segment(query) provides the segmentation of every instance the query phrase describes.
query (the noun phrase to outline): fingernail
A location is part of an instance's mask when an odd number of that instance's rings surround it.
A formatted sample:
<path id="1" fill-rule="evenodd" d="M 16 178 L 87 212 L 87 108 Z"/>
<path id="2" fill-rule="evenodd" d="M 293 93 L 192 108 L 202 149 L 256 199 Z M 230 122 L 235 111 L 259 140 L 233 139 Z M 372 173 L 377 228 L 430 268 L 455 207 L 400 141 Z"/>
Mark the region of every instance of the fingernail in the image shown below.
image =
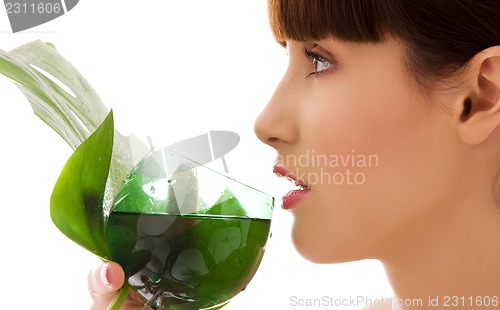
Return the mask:
<path id="1" fill-rule="evenodd" d="M 107 274 L 109 267 L 107 263 L 103 265 L 101 269 L 101 275 L 100 273 L 101 279 L 102 281 L 105 286 L 111 288 L 112 286 L 112 285 L 109 281 L 107 277 Z"/>

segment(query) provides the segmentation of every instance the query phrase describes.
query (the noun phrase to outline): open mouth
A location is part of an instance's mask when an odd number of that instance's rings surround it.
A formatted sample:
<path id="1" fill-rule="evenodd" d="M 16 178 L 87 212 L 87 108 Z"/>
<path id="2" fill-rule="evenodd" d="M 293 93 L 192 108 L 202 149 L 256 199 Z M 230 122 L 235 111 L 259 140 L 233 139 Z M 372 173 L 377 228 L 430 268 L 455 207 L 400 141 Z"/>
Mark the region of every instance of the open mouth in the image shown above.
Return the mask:
<path id="1" fill-rule="evenodd" d="M 273 166 L 273 172 L 279 177 L 284 178 L 290 181 L 300 189 L 293 190 L 284 195 L 282 201 L 282 209 L 288 210 L 297 205 L 297 203 L 303 199 L 310 190 L 311 186 L 307 183 L 299 179 L 295 176 L 287 171 L 284 167 L 277 165 Z"/>
<path id="2" fill-rule="evenodd" d="M 292 173 L 288 172 L 285 167 L 280 166 L 276 165 L 273 167 L 273 171 L 276 175 L 277 176 L 281 178 L 284 178 L 291 182 L 300 189 L 303 190 L 307 190 L 312 189 L 310 185 L 294 176 Z"/>

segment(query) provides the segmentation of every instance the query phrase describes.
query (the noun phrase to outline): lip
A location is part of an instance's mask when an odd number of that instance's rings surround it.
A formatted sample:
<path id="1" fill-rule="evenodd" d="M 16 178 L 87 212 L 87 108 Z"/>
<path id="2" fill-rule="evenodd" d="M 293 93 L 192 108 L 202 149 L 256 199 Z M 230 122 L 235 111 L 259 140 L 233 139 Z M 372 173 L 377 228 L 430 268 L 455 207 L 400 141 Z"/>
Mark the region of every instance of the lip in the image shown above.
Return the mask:
<path id="1" fill-rule="evenodd" d="M 300 187 L 300 189 L 293 190 L 285 194 L 282 199 L 282 209 L 289 210 L 296 206 L 298 202 L 299 202 L 308 194 L 310 190 L 310 186 L 304 181 L 299 179 L 294 175 L 288 171 L 285 167 L 277 165 L 273 166 L 273 172 L 279 177 L 283 177 L 296 184 L 295 185 Z"/>

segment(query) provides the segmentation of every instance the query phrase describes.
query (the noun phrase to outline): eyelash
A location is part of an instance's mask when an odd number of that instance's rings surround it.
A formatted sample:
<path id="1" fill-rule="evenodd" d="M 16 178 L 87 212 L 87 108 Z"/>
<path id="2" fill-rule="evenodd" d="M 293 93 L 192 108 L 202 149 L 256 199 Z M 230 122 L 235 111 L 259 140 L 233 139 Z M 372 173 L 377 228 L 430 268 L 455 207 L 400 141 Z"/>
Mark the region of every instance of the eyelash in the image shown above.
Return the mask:
<path id="1" fill-rule="evenodd" d="M 314 71 L 310 73 L 305 77 L 308 78 L 313 75 L 317 77 L 322 73 L 332 66 L 332 63 L 328 60 L 321 56 L 315 52 L 304 48 L 303 51 L 304 55 L 311 61 L 314 67 Z M 321 71 L 317 71 L 317 67 L 318 63 L 320 63 L 326 68 L 322 70 Z"/>

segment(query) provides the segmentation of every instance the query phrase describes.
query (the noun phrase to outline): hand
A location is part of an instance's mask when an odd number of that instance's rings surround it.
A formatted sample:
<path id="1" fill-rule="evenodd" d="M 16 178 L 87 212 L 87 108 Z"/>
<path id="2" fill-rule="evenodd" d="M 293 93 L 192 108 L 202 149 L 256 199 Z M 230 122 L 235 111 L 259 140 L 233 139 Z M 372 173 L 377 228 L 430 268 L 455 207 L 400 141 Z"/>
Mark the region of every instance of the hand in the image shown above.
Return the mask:
<path id="1" fill-rule="evenodd" d="M 123 270 L 119 264 L 112 262 L 102 263 L 102 264 L 91 270 L 88 276 L 88 285 L 90 294 L 93 300 L 93 304 L 90 310 L 106 310 L 109 305 L 124 282 L 124 274 Z M 131 293 L 122 307 L 121 310 L 146 310 L 151 309 L 143 304 L 137 296 Z"/>

